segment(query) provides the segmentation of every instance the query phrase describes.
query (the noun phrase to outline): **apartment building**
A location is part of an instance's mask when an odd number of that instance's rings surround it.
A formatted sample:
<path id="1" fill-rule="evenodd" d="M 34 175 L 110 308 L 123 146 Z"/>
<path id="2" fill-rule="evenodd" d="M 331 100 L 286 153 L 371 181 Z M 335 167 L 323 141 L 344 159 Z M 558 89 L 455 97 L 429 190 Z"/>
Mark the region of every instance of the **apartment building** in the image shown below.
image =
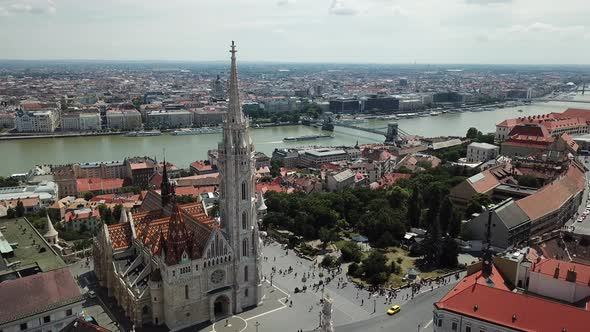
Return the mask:
<path id="1" fill-rule="evenodd" d="M 90 131 L 97 130 L 101 129 L 101 124 L 99 111 L 95 112 L 71 112 L 63 114 L 61 118 L 61 131 Z"/>
<path id="2" fill-rule="evenodd" d="M 28 111 L 19 110 L 16 114 L 15 122 L 15 126 L 18 132 L 54 132 L 59 124 L 59 114 L 57 110 L 50 110 Z"/>
<path id="3" fill-rule="evenodd" d="M 137 110 L 133 109 L 112 109 L 106 111 L 107 126 L 112 129 L 125 131 L 130 130 L 140 129 L 142 126 L 141 114 Z"/>

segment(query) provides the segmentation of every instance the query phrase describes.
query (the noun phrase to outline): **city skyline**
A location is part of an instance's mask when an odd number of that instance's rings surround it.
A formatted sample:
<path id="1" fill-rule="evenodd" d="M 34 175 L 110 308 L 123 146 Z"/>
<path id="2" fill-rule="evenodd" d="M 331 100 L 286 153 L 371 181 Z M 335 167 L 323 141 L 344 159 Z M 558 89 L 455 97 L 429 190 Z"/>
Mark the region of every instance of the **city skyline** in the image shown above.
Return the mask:
<path id="1" fill-rule="evenodd" d="M 590 53 L 590 30 L 584 22 L 590 11 L 584 1 L 576 0 L 557 8 L 550 1 L 508 0 L 447 0 L 443 6 L 432 0 L 409 3 L 392 0 L 255 0 L 237 2 L 226 0 L 189 2 L 176 0 L 170 3 L 151 2 L 147 5 L 136 0 L 91 2 L 81 8 L 72 0 L 2 0 L 0 4 L 0 41 L 4 46 L 0 52 L 0 59 L 58 60 L 221 61 L 225 44 L 218 41 L 234 39 L 242 44 L 240 59 L 245 62 L 420 64 L 589 64 L 584 55 Z"/>

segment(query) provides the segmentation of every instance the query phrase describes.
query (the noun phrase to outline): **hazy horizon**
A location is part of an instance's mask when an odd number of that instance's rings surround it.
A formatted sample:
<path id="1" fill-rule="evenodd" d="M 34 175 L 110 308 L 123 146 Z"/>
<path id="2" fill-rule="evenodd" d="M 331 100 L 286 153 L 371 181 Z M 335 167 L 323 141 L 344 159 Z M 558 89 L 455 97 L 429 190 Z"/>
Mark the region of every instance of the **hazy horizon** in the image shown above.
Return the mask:
<path id="1" fill-rule="evenodd" d="M 121 0 L 85 1 L 82 7 L 77 0 L 0 0 L 0 59 L 11 60 L 149 61 L 194 62 L 227 61 L 230 40 L 237 42 L 239 60 L 246 62 L 364 64 L 409 64 L 456 65 L 468 64 L 527 65 L 590 65 L 590 28 L 587 22 L 590 10 L 586 0 L 571 0 L 559 6 L 550 0 L 419 0 L 411 2 L 398 0 L 184 0 L 159 1 Z"/>

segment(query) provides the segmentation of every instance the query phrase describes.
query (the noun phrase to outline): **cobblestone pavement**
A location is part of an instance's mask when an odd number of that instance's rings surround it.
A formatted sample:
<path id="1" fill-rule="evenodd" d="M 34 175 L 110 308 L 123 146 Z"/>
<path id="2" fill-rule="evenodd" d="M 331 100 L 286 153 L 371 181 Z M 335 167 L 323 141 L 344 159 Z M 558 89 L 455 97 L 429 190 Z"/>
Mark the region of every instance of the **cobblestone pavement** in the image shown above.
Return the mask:
<path id="1" fill-rule="evenodd" d="M 265 288 L 266 296 L 263 306 L 234 316 L 234 320 L 229 321 L 231 326 L 225 326 L 225 321 L 221 321 L 200 331 L 230 332 L 297 331 L 301 329 L 305 331 L 315 330 L 319 324 L 320 300 L 322 296 L 322 287 L 312 288 L 313 284 L 318 284 L 320 280 L 319 273 L 324 272 L 324 281 L 329 273 L 315 266 L 314 263 L 299 257 L 291 250 L 285 250 L 277 243 L 271 243 L 263 248 L 264 261 L 262 265 L 262 272 L 266 280 Z M 350 282 L 343 286 L 347 279 L 344 271 L 335 274 L 333 280 L 324 287 L 323 291 L 334 299 L 333 312 L 334 325 L 339 326 L 370 319 L 380 316 L 393 304 L 403 305 L 413 299 L 410 289 L 403 289 L 398 292 L 397 298 L 388 299 L 384 296 L 374 295 L 368 291 L 358 289 Z M 432 310 L 431 306 L 424 306 L 425 310 L 421 310 L 414 315 L 422 315 L 426 321 L 431 318 Z M 432 288 L 424 286 L 415 295 L 427 293 L 445 284 L 433 284 Z M 281 307 L 271 308 L 265 306 L 269 301 L 272 303 L 278 299 L 281 303 Z M 295 293 L 295 287 L 301 289 L 305 285 L 308 291 Z M 456 278 L 450 277 L 445 280 L 446 284 L 454 282 Z M 302 279 L 303 275 L 309 272 L 310 276 L 303 283 Z M 293 272 L 287 273 L 278 273 L 288 271 L 291 266 Z M 272 297 L 268 296 L 271 291 L 276 295 Z M 345 282 L 339 284 L 339 277 Z M 245 325 L 238 322 L 244 320 Z M 273 274 L 273 267 L 277 273 Z M 270 287 L 271 278 L 273 287 Z"/>

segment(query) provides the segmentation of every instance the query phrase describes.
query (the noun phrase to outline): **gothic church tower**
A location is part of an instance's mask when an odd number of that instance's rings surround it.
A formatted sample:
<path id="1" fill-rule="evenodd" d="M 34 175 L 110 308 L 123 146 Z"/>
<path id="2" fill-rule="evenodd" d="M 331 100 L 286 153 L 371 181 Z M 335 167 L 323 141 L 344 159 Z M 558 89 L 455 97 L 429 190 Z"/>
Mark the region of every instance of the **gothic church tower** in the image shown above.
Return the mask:
<path id="1" fill-rule="evenodd" d="M 223 126 L 223 141 L 219 144 L 220 196 L 221 227 L 233 250 L 234 256 L 233 297 L 234 313 L 238 313 L 249 307 L 257 305 L 262 301 L 262 293 L 260 273 L 260 242 L 256 215 L 255 198 L 255 167 L 254 148 L 248 131 L 249 125 L 248 119 L 242 114 L 238 85 L 236 58 L 236 47 L 232 40 L 231 51 L 231 73 L 229 85 L 229 100 L 228 109 Z"/>

